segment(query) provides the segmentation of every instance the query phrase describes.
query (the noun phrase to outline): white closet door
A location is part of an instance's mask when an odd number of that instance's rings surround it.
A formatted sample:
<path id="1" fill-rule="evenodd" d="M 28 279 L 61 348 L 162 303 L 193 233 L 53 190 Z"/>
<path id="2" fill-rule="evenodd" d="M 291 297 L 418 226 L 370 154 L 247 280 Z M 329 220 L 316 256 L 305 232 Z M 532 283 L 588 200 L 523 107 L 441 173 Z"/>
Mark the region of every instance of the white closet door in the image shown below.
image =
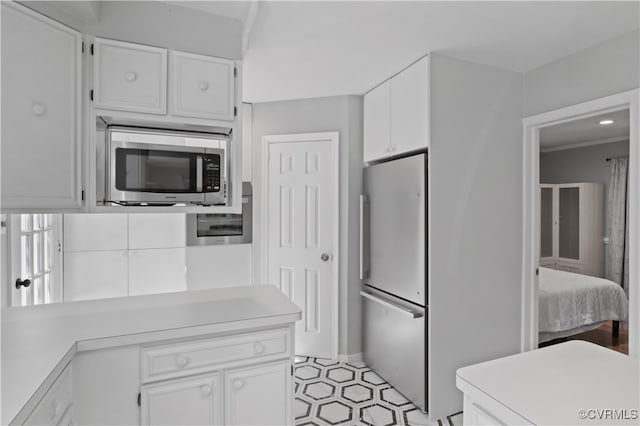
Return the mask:
<path id="1" fill-rule="evenodd" d="M 127 250 L 127 214 L 64 214 L 64 252 L 119 250 Z"/>
<path id="2" fill-rule="evenodd" d="M 129 250 L 129 296 L 184 291 L 186 287 L 185 248 L 172 248 L 170 249 L 156 249 L 134 250 Z"/>
<path id="3" fill-rule="evenodd" d="M 144 214 L 137 213 L 133 214 L 129 214 L 129 249 L 133 250 L 142 249 L 186 247 L 186 221 L 185 214 L 180 213 L 160 214 Z"/>
<path id="4" fill-rule="evenodd" d="M 111 251 L 69 252 L 64 254 L 64 293 L 63 297 L 64 301 L 84 300 L 117 297 L 123 297 L 128 295 L 128 256 L 126 250 L 115 250 Z"/>

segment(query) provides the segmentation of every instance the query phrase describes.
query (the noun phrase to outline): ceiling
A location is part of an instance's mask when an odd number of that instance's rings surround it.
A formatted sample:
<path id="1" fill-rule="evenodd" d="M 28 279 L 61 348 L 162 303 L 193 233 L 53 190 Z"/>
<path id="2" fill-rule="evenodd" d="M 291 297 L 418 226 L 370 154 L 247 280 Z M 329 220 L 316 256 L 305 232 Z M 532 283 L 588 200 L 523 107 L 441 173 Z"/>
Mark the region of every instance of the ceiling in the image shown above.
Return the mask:
<path id="1" fill-rule="evenodd" d="M 630 126 L 629 125 L 629 109 L 618 111 L 581 119 L 543 128 L 540 131 L 540 151 L 549 151 L 565 149 L 581 146 L 624 140 L 629 139 Z M 612 119 L 614 123 L 606 126 L 599 124 L 601 120 Z"/>
<path id="2" fill-rule="evenodd" d="M 639 28 L 639 2 L 585 1 L 551 2 L 454 2 L 383 2 L 363 1 L 357 2 L 268 1 L 260 2 L 244 57 L 244 101 L 256 102 L 350 94 L 362 94 L 430 51 L 442 52 L 455 57 L 520 72 L 525 72 L 590 46 Z"/>
<path id="3" fill-rule="evenodd" d="M 244 21 L 249 10 L 251 2 L 247 1 L 167 1 L 164 3 L 190 8 L 208 13 L 227 17 L 237 19 L 241 21 Z"/>

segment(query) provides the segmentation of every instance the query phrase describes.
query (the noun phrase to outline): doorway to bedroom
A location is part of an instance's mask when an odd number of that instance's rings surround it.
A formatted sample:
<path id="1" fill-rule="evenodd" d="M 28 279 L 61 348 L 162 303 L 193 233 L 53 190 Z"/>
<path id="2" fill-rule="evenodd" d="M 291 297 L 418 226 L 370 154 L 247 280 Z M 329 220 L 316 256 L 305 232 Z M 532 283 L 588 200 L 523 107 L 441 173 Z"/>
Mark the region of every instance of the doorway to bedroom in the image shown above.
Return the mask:
<path id="1" fill-rule="evenodd" d="M 628 354 L 628 283 L 629 252 L 627 201 L 629 150 L 629 109 L 624 109 L 541 128 L 539 136 L 540 147 L 539 168 L 539 257 L 538 344 L 542 347 L 570 340 L 585 340 L 623 353 Z"/>
<path id="2" fill-rule="evenodd" d="M 638 249 L 640 245 L 640 181 L 639 120 L 640 88 L 530 117 L 523 119 L 523 228 L 522 325 L 522 352 L 565 340 L 576 339 L 587 340 L 636 357 L 640 357 L 640 305 Z"/>

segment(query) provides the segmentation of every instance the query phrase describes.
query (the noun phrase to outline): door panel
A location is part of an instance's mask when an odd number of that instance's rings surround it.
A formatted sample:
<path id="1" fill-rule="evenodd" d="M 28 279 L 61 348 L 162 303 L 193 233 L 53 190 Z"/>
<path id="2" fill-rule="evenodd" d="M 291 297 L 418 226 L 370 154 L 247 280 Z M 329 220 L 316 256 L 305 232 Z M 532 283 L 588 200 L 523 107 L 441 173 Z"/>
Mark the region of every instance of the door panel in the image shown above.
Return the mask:
<path id="1" fill-rule="evenodd" d="M 186 243 L 186 226 L 185 215 L 180 213 L 174 213 L 160 214 L 156 213 L 148 214 L 143 214 L 137 213 L 128 215 L 129 233 L 129 249 L 136 250 L 134 249 L 185 247 Z"/>
<path id="2" fill-rule="evenodd" d="M 335 164 L 332 156 L 333 148 L 331 140 L 273 143 L 269 144 L 269 158 L 268 231 L 269 235 L 268 270 L 268 282 L 277 286 L 303 310 L 302 320 L 296 323 L 296 354 L 329 358 L 334 356 L 334 315 L 336 307 L 333 298 L 332 238 L 334 209 L 333 200 Z"/>
<path id="3" fill-rule="evenodd" d="M 125 250 L 128 248 L 127 241 L 127 214 L 64 214 L 64 252 L 119 250 Z"/>
<path id="4" fill-rule="evenodd" d="M 389 155 L 390 150 L 391 130 L 390 114 L 391 94 L 391 85 L 390 81 L 386 81 L 372 90 L 364 96 L 364 142 L 363 153 L 364 161 L 370 161 L 382 158 Z"/>
<path id="5" fill-rule="evenodd" d="M 426 158 L 425 154 L 412 156 L 364 168 L 364 181 L 365 193 L 368 197 L 369 211 L 368 247 L 369 251 L 369 278 L 365 281 L 369 285 L 408 300 L 424 307 L 426 300 L 425 290 L 426 277 L 425 273 L 426 257 Z"/>

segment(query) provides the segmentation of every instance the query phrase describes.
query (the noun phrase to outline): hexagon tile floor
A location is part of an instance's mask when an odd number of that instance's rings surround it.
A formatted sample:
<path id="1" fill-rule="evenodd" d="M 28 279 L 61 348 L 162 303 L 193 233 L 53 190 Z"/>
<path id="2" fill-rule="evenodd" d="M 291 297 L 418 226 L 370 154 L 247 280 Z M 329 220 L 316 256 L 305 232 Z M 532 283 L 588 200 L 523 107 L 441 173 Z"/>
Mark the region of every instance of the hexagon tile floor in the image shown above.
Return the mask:
<path id="1" fill-rule="evenodd" d="M 294 382 L 295 392 L 294 410 L 296 426 L 357 425 L 380 426 L 405 425 L 418 426 L 429 425 L 429 418 L 362 362 L 347 363 L 319 358 L 296 357 L 296 362 Z M 438 421 L 437 424 L 444 426 L 462 424 L 461 412 Z"/>

